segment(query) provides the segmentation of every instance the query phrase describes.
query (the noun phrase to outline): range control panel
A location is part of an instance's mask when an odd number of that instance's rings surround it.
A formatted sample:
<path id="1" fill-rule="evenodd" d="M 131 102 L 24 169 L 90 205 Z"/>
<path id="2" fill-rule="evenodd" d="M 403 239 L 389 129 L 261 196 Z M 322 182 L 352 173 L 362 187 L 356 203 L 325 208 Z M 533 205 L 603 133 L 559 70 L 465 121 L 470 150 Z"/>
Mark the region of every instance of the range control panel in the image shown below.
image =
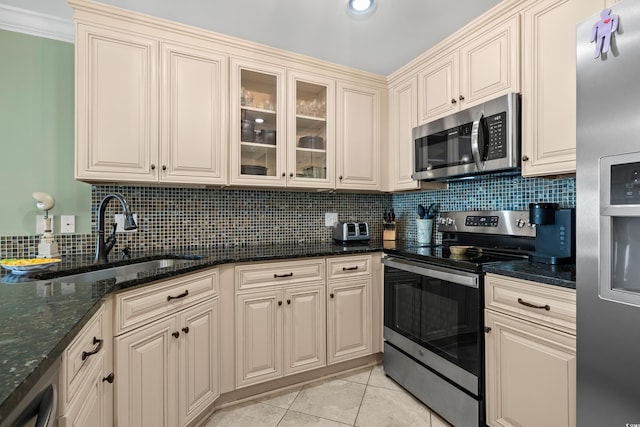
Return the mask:
<path id="1" fill-rule="evenodd" d="M 466 227 L 498 227 L 499 221 L 499 216 L 483 216 L 471 215 L 466 217 L 465 224 Z"/>
<path id="2" fill-rule="evenodd" d="M 464 211 L 442 212 L 438 222 L 439 232 L 460 232 L 486 234 L 494 234 L 524 237 L 536 237 L 536 231 L 535 226 L 529 223 L 529 211 L 515 211 L 506 210 L 502 211 Z"/>

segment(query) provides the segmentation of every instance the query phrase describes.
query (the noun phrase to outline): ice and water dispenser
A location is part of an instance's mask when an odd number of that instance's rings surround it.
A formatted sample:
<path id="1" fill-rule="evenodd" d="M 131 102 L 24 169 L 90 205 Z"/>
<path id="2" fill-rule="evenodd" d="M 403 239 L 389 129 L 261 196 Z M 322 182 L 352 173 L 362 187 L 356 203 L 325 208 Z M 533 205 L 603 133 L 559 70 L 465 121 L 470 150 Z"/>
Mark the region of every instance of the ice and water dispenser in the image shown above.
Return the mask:
<path id="1" fill-rule="evenodd" d="M 640 152 L 601 158 L 600 179 L 600 296 L 608 300 L 640 306 Z"/>

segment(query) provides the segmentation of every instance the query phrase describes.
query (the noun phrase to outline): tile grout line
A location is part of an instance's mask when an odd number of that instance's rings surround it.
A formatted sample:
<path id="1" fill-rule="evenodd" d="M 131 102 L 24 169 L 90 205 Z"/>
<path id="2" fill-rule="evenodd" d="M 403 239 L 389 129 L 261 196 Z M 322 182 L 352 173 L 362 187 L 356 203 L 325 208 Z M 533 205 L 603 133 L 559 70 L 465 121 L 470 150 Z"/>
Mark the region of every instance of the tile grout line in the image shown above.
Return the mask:
<path id="1" fill-rule="evenodd" d="M 353 425 L 355 427 L 357 422 L 358 417 L 366 394 L 367 388 L 368 390 L 370 380 L 373 373 L 375 366 L 370 369 L 369 375 L 367 379 L 367 381 L 365 385 L 365 389 L 362 396 L 361 400 Z"/>

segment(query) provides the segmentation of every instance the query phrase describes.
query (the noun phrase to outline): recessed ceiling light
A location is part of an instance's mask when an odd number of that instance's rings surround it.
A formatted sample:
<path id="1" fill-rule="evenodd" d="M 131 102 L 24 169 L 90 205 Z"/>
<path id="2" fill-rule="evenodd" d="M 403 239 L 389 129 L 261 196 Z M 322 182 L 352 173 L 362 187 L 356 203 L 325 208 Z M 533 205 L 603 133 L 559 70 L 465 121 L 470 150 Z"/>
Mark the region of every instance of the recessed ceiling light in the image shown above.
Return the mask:
<path id="1" fill-rule="evenodd" d="M 255 121 L 255 123 L 262 124 L 260 123 L 264 123 L 264 119 L 260 118 L 256 118 Z"/>
<path id="2" fill-rule="evenodd" d="M 351 13 L 357 15 L 362 15 L 367 14 L 373 11 L 375 7 L 375 0 L 347 0 L 347 10 Z"/>

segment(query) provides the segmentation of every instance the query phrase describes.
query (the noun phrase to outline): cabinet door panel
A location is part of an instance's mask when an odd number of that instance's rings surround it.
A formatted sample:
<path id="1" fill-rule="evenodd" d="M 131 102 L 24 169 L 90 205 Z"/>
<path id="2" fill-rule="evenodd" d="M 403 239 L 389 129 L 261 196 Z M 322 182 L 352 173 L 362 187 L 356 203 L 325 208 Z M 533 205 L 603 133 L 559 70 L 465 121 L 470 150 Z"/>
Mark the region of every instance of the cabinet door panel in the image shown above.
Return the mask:
<path id="1" fill-rule="evenodd" d="M 177 331 L 175 316 L 140 328 L 115 339 L 116 417 L 118 426 L 123 427 L 163 426 L 170 427 L 177 425 L 177 413 L 175 409 L 178 397 L 175 371 L 178 369 L 175 339 L 171 334 Z"/>
<path id="2" fill-rule="evenodd" d="M 91 372 L 86 375 L 90 378 L 88 387 L 83 387 L 83 394 L 68 407 L 64 416 L 60 418 L 60 427 L 82 427 L 86 426 L 107 427 L 112 425 L 112 413 L 106 412 L 112 409 L 105 406 L 106 394 L 106 387 L 111 387 L 111 384 L 103 382 L 103 371 L 104 357 L 100 357 L 97 361 Z"/>
<path id="3" fill-rule="evenodd" d="M 76 125 L 76 179 L 111 179 L 117 173 L 119 179 L 134 181 L 157 181 L 157 169 L 151 170 L 151 164 L 157 164 L 158 113 L 157 106 L 157 43 L 134 35 L 102 29 L 97 31 L 80 23 L 77 28 L 76 63 L 77 80 L 76 85 L 77 112 Z"/>
<path id="4" fill-rule="evenodd" d="M 227 59 L 224 55 L 202 50 L 168 44 L 163 44 L 161 48 L 162 73 L 161 114 L 163 127 L 161 137 L 162 168 L 161 181 L 207 184 L 226 182 L 226 124 L 227 99 L 226 95 L 227 73 Z"/>
<path id="5" fill-rule="evenodd" d="M 539 2 L 523 13 L 524 40 L 522 45 L 531 47 L 523 51 L 522 142 L 522 153 L 529 159 L 522 162 L 522 176 L 552 175 L 575 172 L 576 144 L 576 96 L 575 25 L 606 7 L 604 0 L 548 0 Z"/>
<path id="6" fill-rule="evenodd" d="M 458 101 L 459 93 L 459 53 L 457 50 L 436 61 L 429 64 L 418 73 L 418 110 L 419 124 L 423 124 L 455 111 L 459 109 Z"/>
<path id="7" fill-rule="evenodd" d="M 461 94 L 464 99 L 461 104 L 461 108 L 466 108 L 508 92 L 519 92 L 519 86 L 520 41 L 519 30 L 519 17 L 515 16 L 505 23 L 500 25 L 463 46 L 460 50 L 460 68 Z"/>
<path id="8" fill-rule="evenodd" d="M 390 174 L 391 172 L 390 182 L 391 190 L 407 190 L 419 188 L 418 182 L 412 179 L 413 167 L 413 144 L 412 129 L 417 126 L 417 110 L 418 106 L 417 93 L 417 78 L 414 76 L 389 89 L 389 104 L 390 120 L 389 124 L 390 140 L 389 154 L 391 161 Z"/>
<path id="9" fill-rule="evenodd" d="M 379 188 L 380 152 L 380 93 L 376 89 L 340 82 L 338 86 L 338 103 L 337 160 L 336 158 L 338 179 L 336 184 L 336 188 L 355 189 L 371 189 L 375 190 Z"/>
<path id="10" fill-rule="evenodd" d="M 283 371 L 282 362 L 282 294 L 280 290 L 237 295 L 237 308 L 236 335 L 237 339 L 236 382 L 237 387 L 240 387 L 264 381 L 282 376 Z"/>
<path id="11" fill-rule="evenodd" d="M 180 368 L 179 379 L 183 393 L 180 400 L 180 420 L 186 425 L 212 403 L 219 395 L 219 378 L 218 315 L 218 298 L 188 309 L 180 313 L 180 318 L 178 322 L 180 326 Z"/>
<path id="12" fill-rule="evenodd" d="M 371 305 L 370 294 L 371 278 L 331 284 L 328 287 L 329 296 L 327 312 L 328 320 L 328 364 L 335 363 L 366 355 L 371 353 L 371 316 L 370 309 Z"/>
<path id="13" fill-rule="evenodd" d="M 486 335 L 487 363 L 487 423 L 493 426 L 575 426 L 576 368 L 576 350 L 575 337 L 564 333 L 496 313 L 487 311 L 485 316 L 486 324 L 492 330 Z"/>
<path id="14" fill-rule="evenodd" d="M 325 289 L 323 284 L 309 287 L 286 289 L 285 294 L 286 303 L 284 315 L 284 374 L 287 375 L 319 367 L 326 366 L 326 330 Z"/>

